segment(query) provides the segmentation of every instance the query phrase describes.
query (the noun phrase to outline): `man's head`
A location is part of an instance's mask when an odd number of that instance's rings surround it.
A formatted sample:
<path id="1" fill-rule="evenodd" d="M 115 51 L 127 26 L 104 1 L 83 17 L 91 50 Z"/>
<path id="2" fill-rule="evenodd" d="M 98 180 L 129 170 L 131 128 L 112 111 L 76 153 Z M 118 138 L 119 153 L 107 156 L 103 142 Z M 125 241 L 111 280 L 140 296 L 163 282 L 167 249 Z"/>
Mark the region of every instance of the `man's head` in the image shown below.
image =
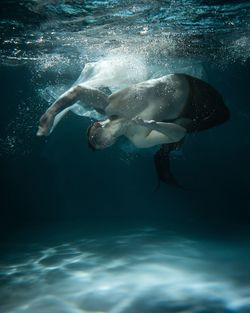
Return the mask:
<path id="1" fill-rule="evenodd" d="M 111 130 L 107 127 L 105 122 L 95 122 L 88 128 L 87 133 L 89 147 L 94 150 L 104 149 L 112 145 L 116 140 Z"/>

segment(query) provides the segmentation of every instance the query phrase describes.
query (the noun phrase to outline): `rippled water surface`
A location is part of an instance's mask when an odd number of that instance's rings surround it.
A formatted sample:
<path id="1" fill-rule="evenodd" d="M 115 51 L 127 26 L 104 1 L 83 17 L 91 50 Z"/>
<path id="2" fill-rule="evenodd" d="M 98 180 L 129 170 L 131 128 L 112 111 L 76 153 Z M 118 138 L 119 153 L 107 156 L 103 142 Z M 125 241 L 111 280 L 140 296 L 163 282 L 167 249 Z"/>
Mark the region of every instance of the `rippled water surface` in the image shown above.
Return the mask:
<path id="1" fill-rule="evenodd" d="M 214 57 L 224 55 L 227 59 L 244 58 L 243 54 L 249 54 L 249 13 L 250 5 L 248 1 L 199 1 L 195 0 L 165 1 L 65 1 L 60 2 L 54 1 L 1 1 L 2 10 L 1 29 L 1 61 L 12 64 L 30 61 L 39 61 L 49 55 L 55 56 L 50 62 L 66 62 L 77 57 L 78 62 L 102 56 L 115 50 L 125 53 L 131 52 L 145 55 L 150 58 L 170 55 L 203 55 Z"/>

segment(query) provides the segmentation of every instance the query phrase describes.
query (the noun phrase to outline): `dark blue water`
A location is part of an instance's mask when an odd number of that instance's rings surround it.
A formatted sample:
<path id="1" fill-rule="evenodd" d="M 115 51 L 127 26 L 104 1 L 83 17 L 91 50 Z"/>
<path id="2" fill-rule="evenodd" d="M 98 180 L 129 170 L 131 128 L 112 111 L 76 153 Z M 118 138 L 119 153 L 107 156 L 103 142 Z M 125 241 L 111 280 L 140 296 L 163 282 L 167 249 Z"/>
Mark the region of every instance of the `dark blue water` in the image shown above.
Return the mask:
<path id="1" fill-rule="evenodd" d="M 89 312 L 180 312 L 184 313 L 250 312 L 249 247 L 250 221 L 249 205 L 250 199 L 250 144 L 249 137 L 250 107 L 250 1 L 208 1 L 202 0 L 142 1 L 12 1 L 2 0 L 0 6 L 0 92 L 1 96 L 0 119 L 1 207 L 0 311 L 4 313 Z M 218 127 L 188 136 L 181 150 L 173 153 L 171 159 L 172 171 L 184 189 L 163 185 L 156 192 L 157 179 L 153 163 L 154 149 L 137 150 L 125 140 L 106 150 L 94 152 L 87 147 L 86 130 L 95 114 L 91 111 L 71 113 L 61 121 L 48 138 L 37 138 L 35 134 L 40 116 L 55 99 L 78 79 L 87 80 L 82 71 L 87 63 L 94 64 L 98 78 L 108 80 L 110 89 L 114 91 L 135 82 L 175 72 L 184 72 L 205 80 L 219 90 L 231 112 L 231 120 Z"/>

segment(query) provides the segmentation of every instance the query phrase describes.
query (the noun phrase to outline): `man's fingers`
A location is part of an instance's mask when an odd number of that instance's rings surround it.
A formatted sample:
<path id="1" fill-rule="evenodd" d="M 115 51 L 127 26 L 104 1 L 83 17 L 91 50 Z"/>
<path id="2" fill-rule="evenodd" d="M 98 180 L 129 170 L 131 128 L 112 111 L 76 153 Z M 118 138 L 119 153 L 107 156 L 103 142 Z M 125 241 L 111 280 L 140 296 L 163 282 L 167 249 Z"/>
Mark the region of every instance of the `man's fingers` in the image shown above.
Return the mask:
<path id="1" fill-rule="evenodd" d="M 51 114 L 46 113 L 40 118 L 39 125 L 37 133 L 37 136 L 48 136 L 53 126 L 54 116 Z"/>
<path id="2" fill-rule="evenodd" d="M 149 120 L 147 121 L 144 122 L 151 125 L 156 124 L 156 121 L 154 120 Z"/>
<path id="3" fill-rule="evenodd" d="M 144 123 L 144 121 L 141 117 L 137 116 L 132 119 L 132 120 L 135 124 L 139 125 L 143 125 Z"/>
<path id="4" fill-rule="evenodd" d="M 48 136 L 50 132 L 49 131 L 48 129 L 40 126 L 39 125 L 36 135 L 40 137 L 43 136 Z"/>
<path id="5" fill-rule="evenodd" d="M 38 136 L 44 136 L 45 134 L 44 133 L 44 129 L 43 131 L 42 126 L 41 128 L 39 125 L 38 130 L 36 134 Z"/>

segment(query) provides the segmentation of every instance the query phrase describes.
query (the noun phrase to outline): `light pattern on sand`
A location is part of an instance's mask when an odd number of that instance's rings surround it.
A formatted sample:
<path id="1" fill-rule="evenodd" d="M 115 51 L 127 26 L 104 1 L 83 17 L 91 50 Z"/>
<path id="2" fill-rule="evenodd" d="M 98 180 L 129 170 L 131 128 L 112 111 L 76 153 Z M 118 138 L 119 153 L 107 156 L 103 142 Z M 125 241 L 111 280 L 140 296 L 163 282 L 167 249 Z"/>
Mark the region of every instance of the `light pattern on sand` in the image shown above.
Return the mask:
<path id="1" fill-rule="evenodd" d="M 249 258 L 244 258 L 243 250 L 229 246 L 191 240 L 173 236 L 156 236 L 152 230 L 145 230 L 130 234 L 117 236 L 84 238 L 69 242 L 52 246 L 26 245 L 11 246 L 13 250 L 6 253 L 1 263 L 0 298 L 0 312 L 5 313 L 43 313 L 47 312 L 60 313 L 103 312 L 120 313 L 124 312 L 134 313 L 145 312 L 149 313 L 174 312 L 190 313 L 221 312 L 250 312 Z"/>

